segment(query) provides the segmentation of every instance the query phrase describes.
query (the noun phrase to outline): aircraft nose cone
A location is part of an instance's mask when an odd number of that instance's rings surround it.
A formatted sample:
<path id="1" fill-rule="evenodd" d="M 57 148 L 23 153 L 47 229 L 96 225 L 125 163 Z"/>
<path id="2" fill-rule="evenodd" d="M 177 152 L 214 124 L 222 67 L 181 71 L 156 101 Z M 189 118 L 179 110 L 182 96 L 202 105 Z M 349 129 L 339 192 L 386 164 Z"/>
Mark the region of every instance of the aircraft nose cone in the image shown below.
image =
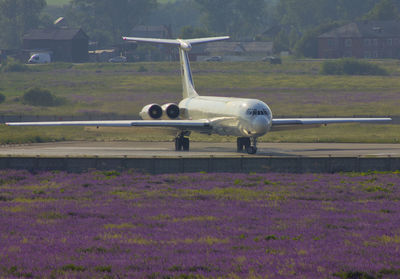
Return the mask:
<path id="1" fill-rule="evenodd" d="M 267 133 L 269 128 L 269 122 L 267 118 L 263 116 L 257 116 L 252 122 L 252 126 L 254 133 L 255 134 L 259 135 L 263 135 Z"/>

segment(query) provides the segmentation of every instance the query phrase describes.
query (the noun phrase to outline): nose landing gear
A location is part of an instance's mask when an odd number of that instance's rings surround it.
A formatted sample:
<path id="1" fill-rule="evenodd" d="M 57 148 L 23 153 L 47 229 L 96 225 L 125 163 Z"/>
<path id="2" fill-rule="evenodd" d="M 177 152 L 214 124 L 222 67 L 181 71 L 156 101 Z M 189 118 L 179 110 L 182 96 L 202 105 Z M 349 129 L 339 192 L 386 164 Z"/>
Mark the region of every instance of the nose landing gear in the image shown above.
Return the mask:
<path id="1" fill-rule="evenodd" d="M 237 138 L 237 152 L 241 153 L 244 149 L 248 154 L 256 154 L 257 150 L 257 138 L 247 138 L 243 137 L 241 138 Z"/>

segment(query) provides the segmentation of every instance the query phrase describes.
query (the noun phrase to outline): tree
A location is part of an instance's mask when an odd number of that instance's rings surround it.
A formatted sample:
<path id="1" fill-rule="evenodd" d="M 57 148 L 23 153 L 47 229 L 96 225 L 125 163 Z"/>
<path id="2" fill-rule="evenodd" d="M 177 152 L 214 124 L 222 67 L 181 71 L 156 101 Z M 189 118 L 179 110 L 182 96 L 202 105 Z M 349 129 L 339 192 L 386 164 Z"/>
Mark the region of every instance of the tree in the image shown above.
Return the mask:
<path id="1" fill-rule="evenodd" d="M 280 0 L 277 5 L 275 11 L 276 22 L 278 20 L 281 32 L 273 39 L 276 44 L 275 49 L 278 50 L 295 48 L 295 52 L 299 55 L 314 56 L 316 43 L 316 34 L 319 26 L 325 26 L 332 22 L 356 20 L 360 18 L 376 4 L 379 0 L 288 0 Z M 296 42 L 295 39 L 303 38 Z M 384 1 L 395 1 L 393 0 L 381 0 Z"/>
<path id="2" fill-rule="evenodd" d="M 197 38 L 208 37 L 214 36 L 214 34 L 207 31 L 206 29 L 198 28 L 190 26 L 184 26 L 181 31 L 181 33 L 180 38 L 187 39 Z"/>
<path id="3" fill-rule="evenodd" d="M 156 10 L 152 11 L 151 15 L 148 20 L 153 25 L 163 25 L 167 24 L 171 26 L 171 29 L 175 32 L 179 32 L 184 26 L 200 27 L 200 18 L 199 7 L 194 0 L 181 0 L 177 1 L 163 3 L 159 3 Z M 179 34 L 175 33 L 174 36 Z"/>
<path id="4" fill-rule="evenodd" d="M 40 25 L 40 16 L 43 9 L 46 5 L 46 0 L 0 0 L 0 26 L 1 30 L 0 35 L 0 46 L 3 48 L 17 48 L 21 46 L 22 39 L 23 35 L 31 29 Z"/>
<path id="5" fill-rule="evenodd" d="M 298 40 L 294 47 L 294 52 L 296 56 L 302 57 L 317 58 L 318 56 L 318 36 L 322 34 L 340 26 L 341 24 L 338 22 L 323 24 L 315 28 L 311 29 L 304 34 L 300 40 Z"/>
<path id="6" fill-rule="evenodd" d="M 399 12 L 397 8 L 396 4 L 394 0 L 381 0 L 380 2 L 376 4 L 374 8 L 367 14 L 363 17 L 363 19 L 370 20 L 394 20 L 399 19 Z"/>
<path id="7" fill-rule="evenodd" d="M 256 35 L 262 25 L 264 18 L 266 4 L 264 0 L 248 0 L 244 1 L 240 0 L 195 0 L 200 7 L 203 14 L 203 21 L 206 26 L 211 31 L 222 34 L 227 34 L 237 38 L 240 37 L 246 37 Z"/>
<path id="8" fill-rule="evenodd" d="M 380 0 L 350 0 L 352 1 L 346 0 L 339 0 L 337 8 L 338 12 L 338 17 L 334 20 L 348 20 L 353 21 L 363 16 L 374 7 L 374 5 Z"/>
<path id="9" fill-rule="evenodd" d="M 362 16 L 372 8 L 379 0 L 297 0 L 280 0 L 277 6 L 276 13 L 281 25 L 290 26 L 294 26 L 302 31 L 333 21 L 348 20 L 354 20 Z M 391 0 L 382 0 L 385 1 L 393 1 Z"/>
<path id="10" fill-rule="evenodd" d="M 143 23 L 143 21 L 149 14 L 152 9 L 156 7 L 156 0 L 80 0 L 72 0 L 70 8 L 70 17 L 73 18 L 76 25 L 85 29 L 85 30 L 92 39 L 97 40 L 101 44 L 117 43 L 123 35 L 129 35 L 132 28 L 136 25 Z"/>

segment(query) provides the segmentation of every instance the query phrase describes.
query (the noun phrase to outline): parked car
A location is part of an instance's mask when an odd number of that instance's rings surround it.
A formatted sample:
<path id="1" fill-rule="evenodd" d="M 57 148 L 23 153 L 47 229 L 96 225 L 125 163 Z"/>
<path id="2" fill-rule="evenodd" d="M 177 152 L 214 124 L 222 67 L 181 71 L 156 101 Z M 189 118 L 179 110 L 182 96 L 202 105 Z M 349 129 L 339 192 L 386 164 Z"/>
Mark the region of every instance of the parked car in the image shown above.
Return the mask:
<path id="1" fill-rule="evenodd" d="M 206 61 L 213 62 L 220 62 L 222 61 L 222 57 L 220 56 L 212 56 L 214 57 L 207 58 Z"/>
<path id="2" fill-rule="evenodd" d="M 265 57 L 261 60 L 264 62 L 269 62 L 271 64 L 282 64 L 282 61 L 280 57 L 270 56 L 266 56 L 268 57 Z"/>
<path id="3" fill-rule="evenodd" d="M 108 60 L 109 62 L 114 63 L 122 63 L 127 62 L 127 58 L 124 56 L 117 56 L 115 57 L 114 57 Z"/>
<path id="4" fill-rule="evenodd" d="M 51 57 L 49 53 L 35 53 L 34 55 L 33 53 L 28 61 L 29 64 L 43 64 L 50 63 L 51 61 Z"/>

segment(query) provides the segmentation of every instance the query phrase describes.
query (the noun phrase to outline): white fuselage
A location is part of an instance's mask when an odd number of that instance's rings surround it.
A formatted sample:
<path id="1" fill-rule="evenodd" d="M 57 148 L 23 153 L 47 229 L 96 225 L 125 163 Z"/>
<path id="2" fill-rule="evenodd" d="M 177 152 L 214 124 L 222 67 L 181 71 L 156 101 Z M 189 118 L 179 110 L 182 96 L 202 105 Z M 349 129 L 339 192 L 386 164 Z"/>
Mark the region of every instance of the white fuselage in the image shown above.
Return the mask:
<path id="1" fill-rule="evenodd" d="M 183 119 L 192 120 L 209 119 L 213 125 L 213 132 L 222 135 L 228 135 L 240 137 L 259 137 L 264 135 L 270 130 L 272 123 L 272 113 L 270 109 L 264 102 L 253 99 L 219 97 L 199 96 L 198 97 L 186 98 L 179 103 L 179 107 L 181 111 L 181 116 Z"/>

